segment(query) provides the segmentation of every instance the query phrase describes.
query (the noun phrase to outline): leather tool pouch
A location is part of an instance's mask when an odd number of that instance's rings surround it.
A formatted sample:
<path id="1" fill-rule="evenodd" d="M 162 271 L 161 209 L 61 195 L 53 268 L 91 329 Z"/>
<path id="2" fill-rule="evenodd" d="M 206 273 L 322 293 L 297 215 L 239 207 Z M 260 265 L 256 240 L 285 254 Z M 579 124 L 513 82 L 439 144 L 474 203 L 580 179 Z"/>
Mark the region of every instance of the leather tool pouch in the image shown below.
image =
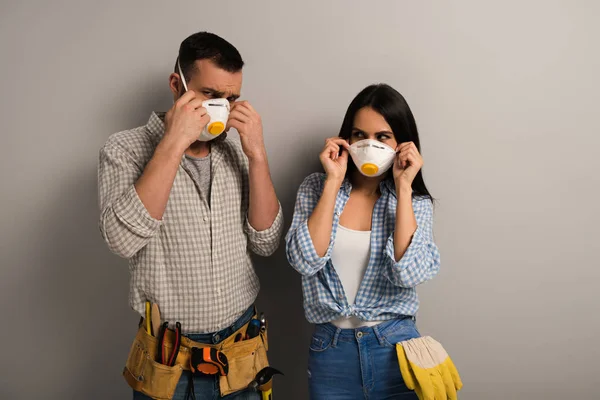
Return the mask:
<path id="1" fill-rule="evenodd" d="M 154 399 L 167 400 L 171 400 L 184 368 L 183 366 L 177 363 L 172 367 L 156 362 L 157 344 L 156 338 L 150 335 L 142 328 L 140 328 L 132 345 L 123 372 L 124 377 L 128 384 L 133 390 L 141 392 Z"/>
<path id="2" fill-rule="evenodd" d="M 180 351 L 174 366 L 172 367 L 161 364 L 155 361 L 157 356 L 157 339 L 145 331 L 143 326 L 139 328 L 130 350 L 123 373 L 125 380 L 133 390 L 141 392 L 154 399 L 165 400 L 171 400 L 183 370 L 190 370 L 191 347 L 213 347 L 223 352 L 227 357 L 229 364 L 229 373 L 225 376 L 219 376 L 221 397 L 246 389 L 258 372 L 269 365 L 267 355 L 268 344 L 266 331 L 251 339 L 233 342 L 237 333 L 245 333 L 248 323 L 239 330 L 219 344 L 211 345 L 195 342 L 182 336 Z M 174 334 L 169 330 L 166 335 L 165 345 L 170 353 L 172 350 Z"/>
<path id="3" fill-rule="evenodd" d="M 267 338 L 266 334 L 260 334 L 254 338 L 233 343 L 224 343 L 224 346 L 220 349 L 227 357 L 229 361 L 229 372 L 227 376 L 220 376 L 220 391 L 223 396 L 245 389 L 255 377 L 258 372 L 269 365 L 267 355 Z"/>

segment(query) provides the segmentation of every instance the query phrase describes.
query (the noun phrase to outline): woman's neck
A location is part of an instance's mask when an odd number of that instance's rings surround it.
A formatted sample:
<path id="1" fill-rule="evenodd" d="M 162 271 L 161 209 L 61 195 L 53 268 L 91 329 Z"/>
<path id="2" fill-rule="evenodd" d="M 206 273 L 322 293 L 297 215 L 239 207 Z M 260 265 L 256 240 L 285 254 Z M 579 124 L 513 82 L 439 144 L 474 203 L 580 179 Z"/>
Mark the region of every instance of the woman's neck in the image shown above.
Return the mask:
<path id="1" fill-rule="evenodd" d="M 380 194 L 380 184 L 386 176 L 383 176 L 370 178 L 363 175 L 358 171 L 354 171 L 351 178 L 352 186 L 352 191 L 357 191 L 365 195 L 371 196 Z"/>

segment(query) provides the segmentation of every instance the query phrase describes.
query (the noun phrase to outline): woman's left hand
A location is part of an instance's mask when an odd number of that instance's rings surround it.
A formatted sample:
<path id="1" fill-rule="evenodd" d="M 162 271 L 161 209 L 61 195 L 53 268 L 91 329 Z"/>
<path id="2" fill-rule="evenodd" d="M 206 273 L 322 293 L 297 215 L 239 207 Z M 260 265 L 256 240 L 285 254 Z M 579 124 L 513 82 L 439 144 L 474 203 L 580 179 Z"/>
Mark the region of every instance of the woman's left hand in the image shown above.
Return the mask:
<path id="1" fill-rule="evenodd" d="M 393 168 L 393 174 L 396 186 L 404 185 L 411 187 L 413 181 L 419 171 L 423 165 L 423 160 L 416 146 L 413 142 L 405 142 L 397 146 L 396 151 L 397 153 Z"/>

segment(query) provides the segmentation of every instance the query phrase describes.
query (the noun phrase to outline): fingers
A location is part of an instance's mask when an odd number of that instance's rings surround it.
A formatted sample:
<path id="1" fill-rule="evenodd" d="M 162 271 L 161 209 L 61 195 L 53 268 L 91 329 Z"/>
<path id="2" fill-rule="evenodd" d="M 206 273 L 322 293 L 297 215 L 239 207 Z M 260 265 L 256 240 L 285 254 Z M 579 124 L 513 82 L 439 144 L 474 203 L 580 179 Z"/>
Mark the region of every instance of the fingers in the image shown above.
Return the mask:
<path id="1" fill-rule="evenodd" d="M 405 168 L 410 165 L 422 165 L 422 158 L 414 142 L 406 142 L 398 145 L 396 151 L 398 155 L 399 164 L 401 168 Z"/>
<path id="2" fill-rule="evenodd" d="M 322 153 L 322 154 L 327 155 L 327 157 L 333 160 L 337 159 L 337 157 L 340 151 L 340 146 L 334 143 L 328 143 L 325 147 Z"/>
<path id="3" fill-rule="evenodd" d="M 195 91 L 189 90 L 183 94 L 176 102 L 175 104 L 178 108 L 188 103 L 196 97 Z"/>
<path id="4" fill-rule="evenodd" d="M 420 168 L 423 164 L 422 158 L 416 149 L 409 148 L 404 150 L 399 153 L 397 158 L 400 168 L 405 169 L 410 166 L 416 166 Z"/>
<path id="5" fill-rule="evenodd" d="M 227 123 L 226 128 L 226 130 L 230 130 L 228 129 L 233 128 L 237 130 L 239 132 L 244 130 L 242 128 L 244 124 L 241 120 L 235 119 L 230 118 Z"/>
<path id="6" fill-rule="evenodd" d="M 321 154 L 321 158 L 322 157 L 328 158 L 334 161 L 336 161 L 343 156 L 342 162 L 347 162 L 347 151 L 350 146 L 347 141 L 341 138 L 337 137 L 333 137 L 325 140 L 325 146 Z"/>
<path id="7" fill-rule="evenodd" d="M 205 112 L 200 119 L 200 122 L 202 127 L 206 126 L 210 121 L 210 119 L 211 119 L 209 114 Z"/>
<path id="8" fill-rule="evenodd" d="M 175 106 L 177 108 L 183 109 L 189 111 L 196 111 L 202 116 L 207 115 L 207 110 L 202 105 L 202 100 L 196 96 L 194 92 L 190 90 L 185 93 L 176 101 Z"/>
<path id="9" fill-rule="evenodd" d="M 243 128 L 247 123 L 251 122 L 250 118 L 243 114 L 239 110 L 235 110 L 230 113 L 226 126 L 226 131 L 233 127 L 239 132 L 237 133 L 246 132 Z"/>
<path id="10" fill-rule="evenodd" d="M 240 115 L 244 117 L 246 119 L 251 119 L 254 115 L 254 113 L 249 109 L 242 106 L 236 105 L 231 109 L 230 115 L 233 114 Z"/>
<path id="11" fill-rule="evenodd" d="M 235 109 L 229 113 L 229 119 L 232 119 L 237 120 L 243 123 L 245 123 L 249 121 L 251 117 L 243 113 L 238 109 Z"/>
<path id="12" fill-rule="evenodd" d="M 188 106 L 195 110 L 201 111 L 202 116 L 205 112 L 206 114 L 206 110 L 202 105 L 202 100 L 198 98 L 194 98 L 186 104 Z"/>
<path id="13" fill-rule="evenodd" d="M 331 149 L 329 150 L 337 153 L 335 154 L 339 154 L 340 150 L 344 147 L 342 147 L 338 144 L 333 142 L 330 142 L 326 144 L 326 148 Z"/>
<path id="14" fill-rule="evenodd" d="M 325 143 L 326 147 L 329 143 L 333 143 L 346 149 L 349 150 L 350 146 L 348 142 L 344 139 L 339 137 L 333 137 L 325 140 Z"/>
<path id="15" fill-rule="evenodd" d="M 404 169 L 406 169 L 407 165 L 407 160 L 405 159 L 403 160 L 400 155 L 397 158 L 396 162 L 399 168 Z"/>
<path id="16" fill-rule="evenodd" d="M 406 143 L 401 143 L 396 146 L 396 152 L 400 152 L 403 149 L 409 147 L 411 142 L 404 142 Z"/>
<path id="17" fill-rule="evenodd" d="M 420 155 L 416 150 L 412 149 L 409 148 L 409 149 L 401 151 L 402 152 L 397 153 L 399 158 L 404 159 L 406 159 L 406 157 L 411 156 L 418 159 L 419 157 L 420 159 Z"/>
<path id="18" fill-rule="evenodd" d="M 248 101 L 239 101 L 235 102 L 232 108 L 235 108 L 240 107 L 238 108 L 246 110 L 251 114 L 257 114 L 257 112 L 256 111 Z"/>
<path id="19" fill-rule="evenodd" d="M 400 165 L 403 169 L 415 162 L 415 156 L 411 154 L 413 153 L 405 152 L 403 153 L 399 153 L 397 158 L 400 164 Z"/>
<path id="20" fill-rule="evenodd" d="M 196 113 L 200 116 L 203 117 L 201 116 L 207 115 L 207 109 L 203 107 L 202 106 L 200 101 L 199 106 L 200 107 L 194 107 L 199 105 L 196 103 L 194 99 L 192 102 L 183 105 L 181 109 L 182 110 L 187 112 Z"/>
<path id="21" fill-rule="evenodd" d="M 348 155 L 349 153 L 344 148 L 341 153 L 338 157 L 338 160 L 344 165 L 346 165 L 348 160 Z"/>
<path id="22" fill-rule="evenodd" d="M 418 153 L 419 151 L 414 143 L 415 142 L 406 142 L 399 144 L 396 148 L 396 152 L 406 151 L 407 150 L 412 149 L 416 151 Z"/>
<path id="23" fill-rule="evenodd" d="M 325 146 L 322 152 L 321 153 L 321 157 L 329 158 L 330 159 L 335 161 L 336 160 L 340 157 L 340 151 L 347 156 L 347 151 L 342 147 L 338 144 L 333 141 L 327 141 Z"/>
<path id="24" fill-rule="evenodd" d="M 241 121 L 245 123 L 251 123 L 256 126 L 260 126 L 262 124 L 260 115 L 256 112 L 254 108 L 246 101 L 235 102 L 230 113 L 230 117 Z"/>

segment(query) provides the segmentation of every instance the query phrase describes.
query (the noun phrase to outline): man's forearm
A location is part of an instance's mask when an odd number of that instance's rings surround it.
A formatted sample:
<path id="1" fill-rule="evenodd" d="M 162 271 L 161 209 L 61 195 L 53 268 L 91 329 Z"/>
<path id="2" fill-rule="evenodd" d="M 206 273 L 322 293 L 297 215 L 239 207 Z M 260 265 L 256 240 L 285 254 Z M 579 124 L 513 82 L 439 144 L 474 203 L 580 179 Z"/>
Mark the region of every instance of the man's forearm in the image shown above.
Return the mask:
<path id="1" fill-rule="evenodd" d="M 174 180 L 185 149 L 182 149 L 180 144 L 164 137 L 157 147 L 153 156 L 146 166 L 142 175 L 135 184 L 136 191 L 140 199 L 149 213 L 154 219 L 161 220 L 163 216 Z"/>
<path id="2" fill-rule="evenodd" d="M 271 178 L 268 163 L 265 157 L 265 160 L 249 161 L 249 204 L 248 219 L 251 226 L 258 231 L 262 231 L 271 227 L 279 211 L 279 204 Z"/>

